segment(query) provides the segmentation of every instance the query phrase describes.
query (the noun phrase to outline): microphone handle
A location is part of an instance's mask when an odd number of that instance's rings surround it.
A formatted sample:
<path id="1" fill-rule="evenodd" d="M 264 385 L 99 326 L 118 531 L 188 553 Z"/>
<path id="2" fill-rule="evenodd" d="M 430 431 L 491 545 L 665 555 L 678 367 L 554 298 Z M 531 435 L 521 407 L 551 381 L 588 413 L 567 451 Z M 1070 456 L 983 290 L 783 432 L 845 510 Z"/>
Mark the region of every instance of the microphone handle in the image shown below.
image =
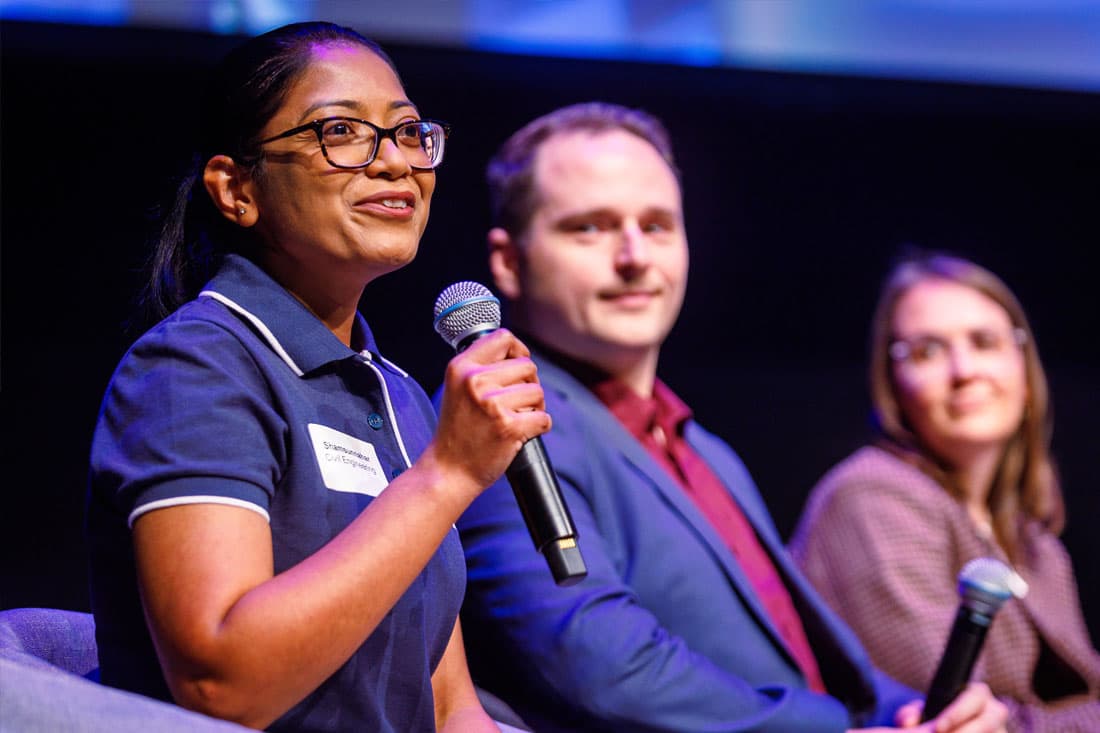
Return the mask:
<path id="1" fill-rule="evenodd" d="M 516 498 L 537 549 L 541 552 L 547 544 L 555 540 L 574 536 L 575 532 L 568 510 L 556 488 L 557 484 L 541 439 L 537 437 L 526 442 L 504 474 L 513 487 L 522 486 L 531 487 L 533 494 L 516 492 Z"/>
<path id="2" fill-rule="evenodd" d="M 587 570 L 576 542 L 576 532 L 571 516 L 563 499 L 548 456 L 540 438 L 536 437 L 525 443 L 508 468 L 505 473 L 537 550 L 544 555 L 557 585 L 571 585 L 586 577 Z"/>
<path id="3" fill-rule="evenodd" d="M 572 586 L 587 576 L 587 569 L 576 541 L 576 532 L 572 518 L 561 495 L 560 489 L 541 439 L 536 437 L 524 444 L 505 473 L 537 550 L 543 554 L 556 584 L 560 586 Z M 478 339 L 491 333 L 496 328 L 485 328 L 470 333 L 455 345 L 456 352 L 461 353 Z"/>
<path id="4" fill-rule="evenodd" d="M 929 688 L 922 714 L 921 723 L 925 722 L 939 715 L 966 686 L 992 620 L 991 616 L 973 610 L 962 604 L 957 614 L 942 658 Z"/>

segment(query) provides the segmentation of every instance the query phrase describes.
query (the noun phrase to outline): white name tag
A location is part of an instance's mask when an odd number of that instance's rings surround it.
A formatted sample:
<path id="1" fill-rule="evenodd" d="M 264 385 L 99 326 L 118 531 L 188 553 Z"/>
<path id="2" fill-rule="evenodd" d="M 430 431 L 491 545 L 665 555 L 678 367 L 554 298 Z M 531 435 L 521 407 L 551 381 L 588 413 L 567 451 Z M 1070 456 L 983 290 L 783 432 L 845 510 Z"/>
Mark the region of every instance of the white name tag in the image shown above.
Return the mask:
<path id="1" fill-rule="evenodd" d="M 309 423 L 308 428 L 325 485 L 329 490 L 378 496 L 388 484 L 385 472 L 379 463 L 374 447 L 370 443 L 321 425 Z"/>

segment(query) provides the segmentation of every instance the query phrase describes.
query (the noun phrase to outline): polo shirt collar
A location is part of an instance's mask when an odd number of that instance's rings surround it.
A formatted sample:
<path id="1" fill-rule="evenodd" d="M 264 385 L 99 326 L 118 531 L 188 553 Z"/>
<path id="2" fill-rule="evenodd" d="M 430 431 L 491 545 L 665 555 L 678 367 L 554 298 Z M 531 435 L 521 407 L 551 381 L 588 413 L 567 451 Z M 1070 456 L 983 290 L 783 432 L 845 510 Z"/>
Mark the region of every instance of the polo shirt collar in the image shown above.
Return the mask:
<path id="1" fill-rule="evenodd" d="M 280 356 L 301 376 L 329 363 L 354 356 L 358 353 L 341 342 L 317 317 L 258 265 L 239 255 L 229 254 L 217 273 L 203 289 L 202 295 L 215 298 L 252 323 Z M 380 358 L 373 336 L 363 316 L 357 312 L 353 332 L 353 343 L 362 344 L 363 351 Z"/>

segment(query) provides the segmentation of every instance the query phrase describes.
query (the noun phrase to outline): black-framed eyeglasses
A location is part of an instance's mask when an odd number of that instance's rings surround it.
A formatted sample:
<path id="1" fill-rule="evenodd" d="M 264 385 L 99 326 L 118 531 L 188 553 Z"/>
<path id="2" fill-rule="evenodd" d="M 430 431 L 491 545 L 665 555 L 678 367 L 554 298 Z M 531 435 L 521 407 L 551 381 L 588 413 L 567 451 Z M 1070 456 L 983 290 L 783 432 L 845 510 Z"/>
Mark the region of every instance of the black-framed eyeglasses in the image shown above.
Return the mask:
<path id="1" fill-rule="evenodd" d="M 450 131 L 450 125 L 439 121 L 427 119 L 407 121 L 390 128 L 383 128 L 365 120 L 348 117 L 329 117 L 315 120 L 260 141 L 262 145 L 310 130 L 315 133 L 326 160 L 334 167 L 344 169 L 359 169 L 370 165 L 375 159 L 383 139 L 390 139 L 405 156 L 411 167 L 418 170 L 432 170 L 442 162 L 445 143 Z"/>

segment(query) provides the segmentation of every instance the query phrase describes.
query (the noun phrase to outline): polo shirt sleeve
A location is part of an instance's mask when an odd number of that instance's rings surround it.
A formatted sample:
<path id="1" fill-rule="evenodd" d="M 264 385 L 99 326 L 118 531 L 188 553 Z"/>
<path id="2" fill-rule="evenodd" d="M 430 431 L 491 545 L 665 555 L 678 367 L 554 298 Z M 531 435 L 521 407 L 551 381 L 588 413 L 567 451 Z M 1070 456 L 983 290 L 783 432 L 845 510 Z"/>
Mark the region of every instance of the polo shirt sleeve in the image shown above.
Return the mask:
<path id="1" fill-rule="evenodd" d="M 286 462 L 287 423 L 276 409 L 272 390 L 246 346 L 225 327 L 203 320 L 168 320 L 141 338 L 122 360 L 106 393 L 92 444 L 91 467 L 94 482 L 131 524 L 138 516 L 153 509 L 189 503 L 219 503 L 253 509 L 269 520 L 268 508 Z"/>

